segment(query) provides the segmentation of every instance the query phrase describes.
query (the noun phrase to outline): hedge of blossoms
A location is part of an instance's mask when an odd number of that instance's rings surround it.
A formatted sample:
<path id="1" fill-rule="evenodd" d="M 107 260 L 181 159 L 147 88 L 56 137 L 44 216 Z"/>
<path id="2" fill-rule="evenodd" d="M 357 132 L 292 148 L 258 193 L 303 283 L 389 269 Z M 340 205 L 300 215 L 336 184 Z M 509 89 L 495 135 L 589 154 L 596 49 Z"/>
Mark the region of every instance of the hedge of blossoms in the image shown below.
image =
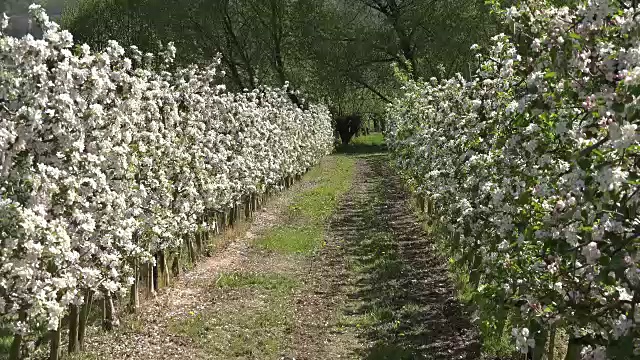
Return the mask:
<path id="1" fill-rule="evenodd" d="M 387 137 L 398 167 L 416 193 L 428 200 L 437 221 L 451 235 L 447 242 L 459 265 L 470 270 L 476 303 L 488 303 L 480 317 L 494 324 L 493 331 L 510 322 L 516 346 L 523 354 L 532 351 L 536 359 L 543 354 L 546 340 L 560 328 L 570 336 L 568 358 L 601 359 L 627 359 L 640 354 L 640 186 L 640 146 L 637 128 L 640 121 L 640 21 L 633 1 L 582 0 L 577 7 L 555 7 L 543 0 L 529 0 L 505 10 L 495 9 L 510 22 L 515 35 L 497 34 L 488 49 L 478 49 L 479 69 L 470 81 L 460 76 L 446 80 L 406 84 L 406 95 L 390 106 L 391 128 Z"/>
<path id="2" fill-rule="evenodd" d="M 301 174 L 333 149 L 333 136 L 329 113 L 324 107 L 312 106 L 303 111 L 289 100 L 284 89 L 263 88 L 240 94 L 227 93 L 218 82 L 217 62 L 208 67 L 191 67 L 170 70 L 175 49 L 170 45 L 159 57 L 141 53 L 134 47 L 126 51 L 114 41 L 103 52 L 92 52 L 87 45 L 75 46 L 70 33 L 60 30 L 38 6 L 31 6 L 31 13 L 44 30 L 43 40 L 29 36 L 19 39 L 0 34 L 0 261 L 0 323 L 8 324 L 16 334 L 27 335 L 40 331 L 56 329 L 70 304 L 81 304 L 85 293 L 117 294 L 125 292 L 134 280 L 132 264 L 152 260 L 151 253 L 180 246 L 184 234 L 216 225 L 206 223 L 207 214 L 226 210 L 247 197 L 277 186 L 284 178 Z M 4 17 L 2 30 L 8 25 Z"/>

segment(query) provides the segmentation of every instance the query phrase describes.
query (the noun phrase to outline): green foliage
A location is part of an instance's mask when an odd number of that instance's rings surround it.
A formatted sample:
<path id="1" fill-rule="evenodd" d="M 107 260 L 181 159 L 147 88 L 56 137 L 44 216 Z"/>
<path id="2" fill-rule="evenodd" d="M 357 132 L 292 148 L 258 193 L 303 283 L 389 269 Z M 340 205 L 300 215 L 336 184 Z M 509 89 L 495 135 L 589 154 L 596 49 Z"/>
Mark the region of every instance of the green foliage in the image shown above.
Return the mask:
<path id="1" fill-rule="evenodd" d="M 159 10 L 151 0 L 80 0 L 76 5 L 66 7 L 62 19 L 62 25 L 70 30 L 79 43 L 87 43 L 97 50 L 105 47 L 109 40 L 116 40 L 126 47 L 134 45 L 144 52 L 158 52 L 160 39 L 149 20 L 154 17 L 154 12 Z"/>
<path id="2" fill-rule="evenodd" d="M 11 336 L 4 334 L 4 333 L 0 328 L 0 360 L 3 360 L 8 359 L 8 354 L 9 354 L 13 338 Z"/>

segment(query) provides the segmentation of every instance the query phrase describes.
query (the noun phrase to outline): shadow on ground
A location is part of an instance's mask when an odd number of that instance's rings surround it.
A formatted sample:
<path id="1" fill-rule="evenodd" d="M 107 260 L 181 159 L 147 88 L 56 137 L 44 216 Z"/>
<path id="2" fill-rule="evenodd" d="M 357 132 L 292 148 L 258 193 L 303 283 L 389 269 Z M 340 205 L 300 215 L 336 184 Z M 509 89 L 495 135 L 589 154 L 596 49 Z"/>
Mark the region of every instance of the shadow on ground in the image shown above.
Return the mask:
<path id="1" fill-rule="evenodd" d="M 445 260 L 438 257 L 432 243 L 426 237 L 410 208 L 398 177 L 393 174 L 387 163 L 387 155 L 378 147 L 375 152 L 371 149 L 358 148 L 359 157 L 356 182 L 352 190 L 343 201 L 330 225 L 333 237 L 338 239 L 340 251 L 347 260 L 350 282 L 347 286 L 349 297 L 343 323 L 355 328 L 365 346 L 358 356 L 364 359 L 480 359 L 480 346 L 476 332 L 468 320 L 463 308 L 455 298 L 451 282 L 447 275 Z"/>
<path id="2" fill-rule="evenodd" d="M 387 151 L 386 145 L 382 144 L 380 145 L 376 144 L 372 145 L 366 144 L 349 144 L 347 145 L 341 145 L 336 148 L 337 153 L 350 155 L 351 154 L 355 155 L 372 154 L 378 154 L 383 153 Z"/>

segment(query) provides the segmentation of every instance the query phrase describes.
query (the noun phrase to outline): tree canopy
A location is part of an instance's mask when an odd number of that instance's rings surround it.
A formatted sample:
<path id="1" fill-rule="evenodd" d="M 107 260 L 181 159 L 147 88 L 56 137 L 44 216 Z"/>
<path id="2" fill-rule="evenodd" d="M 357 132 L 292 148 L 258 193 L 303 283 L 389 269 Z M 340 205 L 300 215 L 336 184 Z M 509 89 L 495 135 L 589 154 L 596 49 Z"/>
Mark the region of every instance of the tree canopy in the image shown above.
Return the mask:
<path id="1" fill-rule="evenodd" d="M 126 46 L 135 44 L 143 51 L 158 52 L 160 44 L 173 41 L 177 49 L 177 63 L 205 63 L 220 53 L 230 88 L 237 90 L 254 88 L 260 84 L 273 85 L 291 84 L 294 89 L 301 90 L 307 98 L 329 104 L 336 113 L 381 113 L 385 105 L 400 88 L 396 73 L 412 78 L 450 75 L 455 72 L 469 74 L 472 58 L 469 47 L 486 39 L 493 22 L 482 0 L 423 1 L 413 0 L 94 0 L 81 0 L 66 7 L 62 24 L 73 33 L 76 39 L 98 48 L 105 46 L 111 38 Z"/>

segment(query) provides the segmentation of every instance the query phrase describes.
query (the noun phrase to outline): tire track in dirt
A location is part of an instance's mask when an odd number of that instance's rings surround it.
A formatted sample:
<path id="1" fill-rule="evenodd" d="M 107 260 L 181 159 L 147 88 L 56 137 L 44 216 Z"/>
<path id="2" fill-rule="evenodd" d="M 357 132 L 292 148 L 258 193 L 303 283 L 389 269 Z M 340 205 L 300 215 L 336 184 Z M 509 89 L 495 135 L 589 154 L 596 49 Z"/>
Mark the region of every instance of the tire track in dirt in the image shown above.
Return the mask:
<path id="1" fill-rule="evenodd" d="M 480 359 L 480 346 L 477 334 L 462 306 L 456 299 L 453 286 L 447 272 L 446 260 L 437 256 L 434 243 L 427 237 L 411 208 L 410 203 L 399 179 L 389 167 L 386 154 L 358 155 L 354 185 L 342 201 L 330 224 L 327 244 L 320 254 L 311 276 L 317 313 L 326 313 L 324 321 L 333 324 L 322 329 L 307 329 L 303 339 L 308 348 L 302 359 L 329 359 L 327 355 L 340 354 L 340 358 L 381 359 Z M 325 339 L 330 339 L 333 332 L 333 338 L 343 339 L 330 346 Z M 334 316 L 336 308 L 341 308 L 342 315 Z M 343 351 L 331 351 L 332 346 Z"/>

